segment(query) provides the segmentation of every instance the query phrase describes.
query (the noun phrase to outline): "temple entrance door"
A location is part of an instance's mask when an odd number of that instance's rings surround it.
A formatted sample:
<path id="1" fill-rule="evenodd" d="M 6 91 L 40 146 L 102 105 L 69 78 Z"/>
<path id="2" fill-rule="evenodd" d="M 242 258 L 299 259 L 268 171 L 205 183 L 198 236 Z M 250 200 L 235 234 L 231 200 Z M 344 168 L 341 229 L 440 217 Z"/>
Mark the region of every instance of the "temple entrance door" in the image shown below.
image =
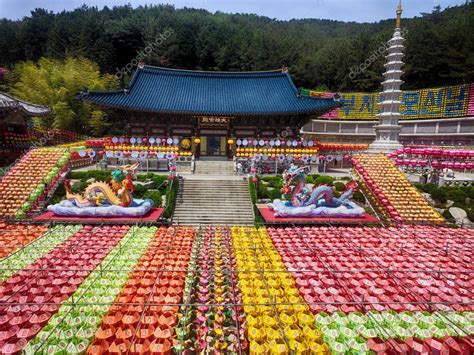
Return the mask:
<path id="1" fill-rule="evenodd" d="M 222 137 L 216 136 L 208 136 L 206 140 L 207 142 L 207 156 L 220 156 L 225 155 L 225 151 L 222 151 L 222 145 L 221 143 Z"/>

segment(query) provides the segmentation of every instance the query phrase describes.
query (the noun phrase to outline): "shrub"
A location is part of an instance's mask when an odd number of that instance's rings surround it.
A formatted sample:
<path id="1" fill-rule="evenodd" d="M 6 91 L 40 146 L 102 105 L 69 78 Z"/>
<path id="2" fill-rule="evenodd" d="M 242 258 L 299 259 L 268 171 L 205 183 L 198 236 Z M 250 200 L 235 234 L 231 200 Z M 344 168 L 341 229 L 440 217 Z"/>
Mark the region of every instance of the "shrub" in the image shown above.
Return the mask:
<path id="1" fill-rule="evenodd" d="M 472 186 L 470 187 L 466 187 L 466 193 L 467 197 L 468 197 L 472 200 L 474 201 L 474 187 Z"/>
<path id="2" fill-rule="evenodd" d="M 366 203 L 366 201 L 365 197 L 363 193 L 359 191 L 355 191 L 353 194 L 353 199 L 357 202 L 364 204 Z"/>
<path id="3" fill-rule="evenodd" d="M 417 182 L 413 183 L 413 186 L 417 188 L 419 191 L 423 191 L 424 193 L 424 189 L 423 187 L 424 185 L 420 183 L 415 183 Z"/>
<path id="4" fill-rule="evenodd" d="M 467 218 L 472 222 L 474 222 L 474 208 L 468 207 L 469 208 L 465 208 L 465 210 L 467 214 Z"/>
<path id="5" fill-rule="evenodd" d="M 165 191 L 169 182 L 168 176 L 166 175 L 154 175 L 151 179 L 153 182 L 153 189 L 158 189 L 162 192 L 166 192 Z"/>
<path id="6" fill-rule="evenodd" d="M 429 183 L 425 184 L 421 184 L 422 186 L 422 191 L 426 192 L 431 194 L 431 191 L 438 188 L 436 184 L 432 183 Z"/>
<path id="7" fill-rule="evenodd" d="M 252 177 L 248 177 L 248 182 L 251 198 L 252 203 L 255 217 L 254 222 L 257 226 L 258 225 L 263 223 L 263 217 L 261 216 L 259 211 L 256 205 L 257 199 L 255 185 L 252 180 Z"/>
<path id="8" fill-rule="evenodd" d="M 276 178 L 269 181 L 269 185 L 267 185 L 276 189 L 281 189 L 283 185 L 283 180 L 281 176 L 277 177 Z"/>
<path id="9" fill-rule="evenodd" d="M 337 191 L 341 192 L 345 190 L 345 184 L 341 182 L 336 182 L 335 181 L 334 186 L 336 190 Z"/>
<path id="10" fill-rule="evenodd" d="M 276 199 L 281 199 L 281 197 L 282 193 L 280 189 L 276 189 L 276 188 L 268 192 L 268 195 L 269 197 L 272 201 Z"/>
<path id="11" fill-rule="evenodd" d="M 161 207 L 162 201 L 162 196 L 160 192 L 158 191 L 147 191 L 143 194 L 142 199 L 149 199 L 153 200 L 154 204 L 154 207 Z"/>
<path id="12" fill-rule="evenodd" d="M 135 189 L 133 193 L 134 196 L 138 198 L 143 198 L 144 194 L 146 193 L 148 189 L 145 186 L 138 184 L 136 186 L 135 184 Z"/>
<path id="13" fill-rule="evenodd" d="M 431 192 L 431 197 L 435 200 L 440 203 L 446 203 L 447 201 L 448 195 L 446 191 L 446 189 L 440 188 L 434 188 Z"/>
<path id="14" fill-rule="evenodd" d="M 261 183 L 260 182 L 257 186 L 257 198 L 260 199 L 264 199 L 269 198 L 269 192 L 265 185 L 264 185 Z"/>
<path id="15" fill-rule="evenodd" d="M 466 193 L 461 189 L 453 189 L 448 192 L 447 195 L 449 199 L 455 202 L 464 203 L 466 199 Z"/>
<path id="16" fill-rule="evenodd" d="M 334 185 L 333 184 L 334 179 L 330 176 L 318 176 L 314 181 L 314 185 L 317 186 L 321 185 L 322 184 L 326 184 L 330 186 Z"/>
<path id="17" fill-rule="evenodd" d="M 87 180 L 83 179 L 80 182 L 79 186 L 75 192 L 81 193 L 85 191 L 85 190 L 89 184 L 88 182 L 87 184 Z"/>
<path id="18" fill-rule="evenodd" d="M 447 208 L 442 214 L 443 217 L 449 222 L 454 223 L 455 221 L 454 217 L 451 214 Z"/>
<path id="19" fill-rule="evenodd" d="M 166 205 L 165 209 L 164 214 L 163 213 L 164 218 L 170 218 L 172 215 L 174 211 L 179 184 L 179 179 L 174 179 L 172 183 L 167 185 L 166 196 Z"/>
<path id="20" fill-rule="evenodd" d="M 76 171 L 72 171 L 68 174 L 68 178 L 73 179 L 82 179 L 86 177 L 86 174 L 89 172 Z"/>
<path id="21" fill-rule="evenodd" d="M 82 181 L 86 181 L 92 178 L 96 180 L 97 181 L 103 181 L 108 182 L 110 179 L 111 172 L 110 171 L 100 170 L 90 170 L 92 171 L 80 172 L 70 172 L 68 176 L 68 178 L 73 179 L 80 179 L 82 183 Z"/>

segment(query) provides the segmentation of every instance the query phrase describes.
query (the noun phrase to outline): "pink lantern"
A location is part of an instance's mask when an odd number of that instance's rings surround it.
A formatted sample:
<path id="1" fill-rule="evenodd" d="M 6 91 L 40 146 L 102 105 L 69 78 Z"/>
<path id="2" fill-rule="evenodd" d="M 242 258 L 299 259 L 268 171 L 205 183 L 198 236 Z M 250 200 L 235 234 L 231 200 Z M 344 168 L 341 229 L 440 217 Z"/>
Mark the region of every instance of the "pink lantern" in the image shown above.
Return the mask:
<path id="1" fill-rule="evenodd" d="M 438 168 L 440 167 L 440 163 L 439 162 L 435 160 L 436 161 L 432 161 L 431 166 L 434 168 Z"/>
<path id="2" fill-rule="evenodd" d="M 253 183 L 257 183 L 258 180 L 257 177 L 253 177 L 252 180 Z"/>

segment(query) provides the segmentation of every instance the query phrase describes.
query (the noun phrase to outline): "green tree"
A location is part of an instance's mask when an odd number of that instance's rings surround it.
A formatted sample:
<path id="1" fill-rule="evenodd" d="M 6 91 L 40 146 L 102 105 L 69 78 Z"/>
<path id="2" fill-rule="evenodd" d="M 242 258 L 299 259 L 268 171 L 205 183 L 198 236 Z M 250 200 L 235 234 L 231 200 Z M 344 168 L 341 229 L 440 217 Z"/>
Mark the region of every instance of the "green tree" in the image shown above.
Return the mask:
<path id="1" fill-rule="evenodd" d="M 92 90 L 105 90 L 117 88 L 117 79 L 111 75 L 101 75 L 98 66 L 90 60 L 81 57 L 77 58 L 69 57 L 64 60 L 41 58 L 37 64 L 30 62 L 20 62 L 15 66 L 14 71 L 15 82 L 11 89 L 12 94 L 20 98 L 34 103 L 48 105 L 52 110 L 52 114 L 39 120 L 40 124 L 45 127 L 52 127 L 72 130 L 83 133 L 100 133 L 107 123 L 105 114 L 88 104 L 81 102 L 78 98 L 79 93 L 85 86 Z"/>
<path id="2" fill-rule="evenodd" d="M 95 136 L 101 136 L 103 132 L 104 134 L 104 129 L 108 126 L 108 122 L 107 122 L 105 113 L 103 111 L 97 110 L 93 110 L 91 115 L 91 119 L 90 123 L 91 133 Z"/>

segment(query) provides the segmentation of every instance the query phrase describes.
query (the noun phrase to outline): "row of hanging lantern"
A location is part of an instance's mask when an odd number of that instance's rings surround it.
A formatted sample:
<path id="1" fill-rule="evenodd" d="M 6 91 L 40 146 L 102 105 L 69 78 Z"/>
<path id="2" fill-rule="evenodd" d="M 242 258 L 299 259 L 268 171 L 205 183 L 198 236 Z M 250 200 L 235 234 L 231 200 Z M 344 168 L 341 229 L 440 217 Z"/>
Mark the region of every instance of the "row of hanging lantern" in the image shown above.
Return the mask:
<path id="1" fill-rule="evenodd" d="M 161 151 L 157 152 L 151 151 L 117 151 L 107 150 L 104 155 L 108 158 L 114 158 L 121 159 L 125 158 L 142 159 L 152 158 L 163 159 L 168 159 L 168 160 L 177 158 L 179 156 L 190 155 L 193 153 L 183 152 L 174 152 L 170 151 L 166 152 Z"/>
<path id="2" fill-rule="evenodd" d="M 422 148 L 407 147 L 399 149 L 395 152 L 388 155 L 388 157 L 392 159 L 397 166 L 403 166 L 408 168 L 425 167 L 430 167 L 436 169 L 450 169 L 459 170 L 474 169 L 474 150 L 460 150 L 452 149 L 446 150 L 438 148 Z"/>
<path id="3" fill-rule="evenodd" d="M 105 139 L 105 145 L 110 144 L 116 145 L 120 144 L 145 145 L 147 144 L 152 145 L 178 145 L 180 141 L 178 138 L 166 137 L 168 138 L 152 137 L 114 137 Z"/>
<path id="4" fill-rule="evenodd" d="M 246 138 L 242 139 L 238 138 L 235 142 L 237 146 L 241 146 L 245 147 L 249 146 L 260 147 L 268 146 L 273 147 L 285 147 L 283 146 L 292 147 L 302 146 L 305 147 L 312 147 L 317 145 L 317 142 L 312 140 L 288 140 L 272 139 L 268 140 L 260 139 L 248 139 Z M 228 143 L 233 144 L 235 140 L 229 139 Z"/>

